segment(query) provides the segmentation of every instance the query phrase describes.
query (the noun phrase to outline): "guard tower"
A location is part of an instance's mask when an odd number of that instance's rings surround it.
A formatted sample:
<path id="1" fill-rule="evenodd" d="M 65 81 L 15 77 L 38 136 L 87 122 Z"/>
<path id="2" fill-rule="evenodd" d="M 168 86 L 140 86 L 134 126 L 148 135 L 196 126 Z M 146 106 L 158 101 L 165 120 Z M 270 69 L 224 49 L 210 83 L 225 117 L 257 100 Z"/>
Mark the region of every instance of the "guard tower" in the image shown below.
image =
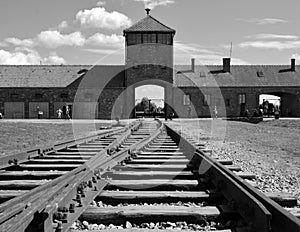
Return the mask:
<path id="1" fill-rule="evenodd" d="M 145 79 L 151 78 L 156 79 L 158 78 L 168 82 L 173 83 L 173 77 L 172 73 L 167 72 L 166 69 L 173 68 L 173 38 L 176 31 L 166 26 L 154 18 L 150 14 L 150 9 L 146 9 L 147 16 L 129 28 L 124 30 L 126 53 L 125 62 L 127 73 L 126 77 L 127 86 L 129 86 Z"/>
<path id="2" fill-rule="evenodd" d="M 173 85 L 173 41 L 175 33 L 175 30 L 163 24 L 150 15 L 150 9 L 146 9 L 146 17 L 136 23 L 122 32 L 125 37 L 125 81 L 126 88 L 133 88 L 133 92 L 136 87 L 147 84 L 159 85 L 165 88 L 165 102 L 168 102 L 172 97 L 170 87 L 167 86 Z M 129 101 L 129 107 L 134 107 L 134 97 L 134 93 L 132 93 L 127 97 L 127 101 Z M 170 97 L 170 99 L 166 98 Z"/>

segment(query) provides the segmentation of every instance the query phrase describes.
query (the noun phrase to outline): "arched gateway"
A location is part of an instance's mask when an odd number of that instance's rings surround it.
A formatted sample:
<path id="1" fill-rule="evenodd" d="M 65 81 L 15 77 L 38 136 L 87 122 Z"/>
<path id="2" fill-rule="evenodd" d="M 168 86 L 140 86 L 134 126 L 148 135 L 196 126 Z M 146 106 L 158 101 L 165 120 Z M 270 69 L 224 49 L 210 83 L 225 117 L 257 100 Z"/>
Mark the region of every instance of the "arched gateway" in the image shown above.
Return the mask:
<path id="1" fill-rule="evenodd" d="M 168 27 L 154 18 L 149 14 L 150 10 L 146 8 L 147 16 L 124 31 L 126 51 L 125 62 L 125 68 L 126 106 L 126 110 L 125 115 L 131 117 L 133 116 L 132 111 L 135 105 L 135 88 L 144 85 L 158 85 L 164 88 L 165 103 L 172 106 L 173 69 L 173 39 L 175 34 L 175 30 Z M 166 115 L 170 110 L 166 109 Z"/>

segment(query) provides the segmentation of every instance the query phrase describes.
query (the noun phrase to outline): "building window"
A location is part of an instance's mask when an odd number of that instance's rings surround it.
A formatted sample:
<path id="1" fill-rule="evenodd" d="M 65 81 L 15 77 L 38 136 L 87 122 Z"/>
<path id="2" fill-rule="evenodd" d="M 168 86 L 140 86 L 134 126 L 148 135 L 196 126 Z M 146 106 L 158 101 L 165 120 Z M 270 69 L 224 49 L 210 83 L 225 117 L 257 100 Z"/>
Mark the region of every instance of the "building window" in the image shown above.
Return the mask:
<path id="1" fill-rule="evenodd" d="M 211 105 L 211 95 L 207 94 L 205 94 L 204 97 L 204 103 L 203 101 L 204 105 L 209 106 Z"/>
<path id="2" fill-rule="evenodd" d="M 246 103 L 246 94 L 239 94 L 238 97 L 238 103 L 241 104 Z"/>
<path id="3" fill-rule="evenodd" d="M 190 94 L 184 94 L 183 99 L 183 104 L 186 105 L 190 105 L 191 99 L 191 98 Z"/>

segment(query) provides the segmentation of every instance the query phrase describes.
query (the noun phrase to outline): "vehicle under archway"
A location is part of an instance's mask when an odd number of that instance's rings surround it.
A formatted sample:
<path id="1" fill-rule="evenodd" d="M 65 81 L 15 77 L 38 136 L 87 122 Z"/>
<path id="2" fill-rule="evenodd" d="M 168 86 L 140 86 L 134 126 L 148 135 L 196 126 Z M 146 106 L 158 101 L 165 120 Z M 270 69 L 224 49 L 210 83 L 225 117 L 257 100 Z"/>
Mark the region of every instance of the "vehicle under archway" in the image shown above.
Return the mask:
<path id="1" fill-rule="evenodd" d="M 141 85 L 143 86 L 136 87 L 135 90 L 135 100 L 134 117 L 164 117 L 165 111 L 165 88 L 158 85 Z"/>

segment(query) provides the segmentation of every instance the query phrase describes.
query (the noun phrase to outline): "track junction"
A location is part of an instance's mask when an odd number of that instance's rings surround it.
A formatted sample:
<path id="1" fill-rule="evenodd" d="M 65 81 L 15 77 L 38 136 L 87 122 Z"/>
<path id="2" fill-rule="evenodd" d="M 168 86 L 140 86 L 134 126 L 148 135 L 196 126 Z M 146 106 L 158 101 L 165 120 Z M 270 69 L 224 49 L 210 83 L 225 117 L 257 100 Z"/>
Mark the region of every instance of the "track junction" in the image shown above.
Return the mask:
<path id="1" fill-rule="evenodd" d="M 124 228 L 124 231 L 162 231 L 166 229 L 193 231 L 259 231 L 263 232 L 272 231 L 300 232 L 300 220 L 285 210 L 275 202 L 257 190 L 246 181 L 247 177 L 231 160 L 213 159 L 201 143 L 177 132 L 158 120 L 138 120 L 123 128 L 112 129 L 87 137 L 58 144 L 52 147 L 42 148 L 15 155 L 1 157 L 0 162 L 0 232 L 43 231 L 48 232 L 77 231 L 84 229 L 108 231 Z"/>

